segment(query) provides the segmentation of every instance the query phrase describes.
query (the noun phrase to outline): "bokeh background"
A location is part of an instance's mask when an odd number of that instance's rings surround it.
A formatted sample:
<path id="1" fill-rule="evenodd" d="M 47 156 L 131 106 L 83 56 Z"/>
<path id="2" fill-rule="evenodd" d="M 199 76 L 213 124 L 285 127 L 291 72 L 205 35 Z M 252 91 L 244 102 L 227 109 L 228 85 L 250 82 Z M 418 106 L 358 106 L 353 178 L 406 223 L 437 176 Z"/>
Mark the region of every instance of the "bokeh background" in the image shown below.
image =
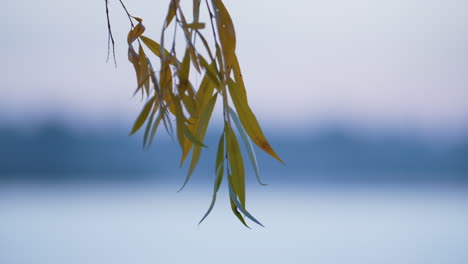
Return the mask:
<path id="1" fill-rule="evenodd" d="M 264 1 L 225 1 L 236 25 L 238 55 L 242 65 L 251 105 L 271 142 L 287 165 L 280 164 L 258 151 L 261 174 L 268 187 L 256 185 L 253 172 L 248 165 L 248 208 L 267 228 L 245 229 L 230 212 L 226 189 L 223 185 L 216 208 L 203 224 L 197 225 L 211 201 L 215 144 L 221 131 L 220 117 L 210 127 L 202 160 L 185 191 L 176 193 L 185 178 L 186 168 L 178 169 L 180 149 L 169 137 L 161 133 L 149 151 L 142 150 L 142 135 L 128 136 L 132 124 L 142 105 L 139 97 L 132 97 L 135 84 L 134 72 L 126 58 L 126 34 L 129 29 L 128 21 L 117 0 L 111 0 L 111 18 L 116 41 L 117 69 L 111 60 L 107 64 L 107 32 L 104 1 L 3 1 L 1 14 L 0 111 L 0 263 L 219 263 L 468 263 L 468 2 L 459 0 Z M 144 19 L 148 35 L 157 39 L 169 1 L 127 0 L 129 12 Z"/>

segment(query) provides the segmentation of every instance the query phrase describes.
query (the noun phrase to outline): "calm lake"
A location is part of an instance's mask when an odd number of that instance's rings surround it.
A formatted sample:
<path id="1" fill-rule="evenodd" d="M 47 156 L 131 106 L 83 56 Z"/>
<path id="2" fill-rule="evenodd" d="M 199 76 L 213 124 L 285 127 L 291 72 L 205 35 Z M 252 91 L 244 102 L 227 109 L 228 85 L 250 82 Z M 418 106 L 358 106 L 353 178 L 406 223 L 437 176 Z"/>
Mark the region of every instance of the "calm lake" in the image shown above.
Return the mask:
<path id="1" fill-rule="evenodd" d="M 464 186 L 412 185 L 335 185 L 331 184 L 292 186 L 274 184 L 264 187 L 248 185 L 247 207 L 267 228 L 263 228 L 250 222 L 251 230 L 243 227 L 231 213 L 224 184 L 213 213 L 198 227 L 198 222 L 211 202 L 211 185 L 190 185 L 182 192 L 176 193 L 180 183 L 153 183 L 146 183 L 30 184 L 0 184 L 0 263 L 11 264 L 65 264 L 204 263 L 348 263 L 391 264 L 413 263 L 468 264 L 468 188 Z"/>

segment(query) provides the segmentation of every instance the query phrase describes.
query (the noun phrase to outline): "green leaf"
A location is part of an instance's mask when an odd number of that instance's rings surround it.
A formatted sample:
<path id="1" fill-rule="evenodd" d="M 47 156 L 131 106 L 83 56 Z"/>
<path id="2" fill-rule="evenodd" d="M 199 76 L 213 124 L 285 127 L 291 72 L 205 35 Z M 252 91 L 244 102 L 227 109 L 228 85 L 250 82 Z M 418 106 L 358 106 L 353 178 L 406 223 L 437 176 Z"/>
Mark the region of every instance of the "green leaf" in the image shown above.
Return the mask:
<path id="1" fill-rule="evenodd" d="M 216 200 L 217 193 L 220 187 L 222 180 L 224 172 L 224 143 L 225 145 L 224 136 L 224 132 L 221 136 L 218 146 L 216 161 L 215 170 L 215 175 L 216 177 L 214 186 L 213 197 L 210 205 L 209 208 L 205 214 L 200 221 L 199 226 L 203 221 L 211 212 L 215 204 Z"/>
<path id="2" fill-rule="evenodd" d="M 231 195 L 230 198 L 230 203 L 232 211 L 234 214 L 239 220 L 243 225 L 250 229 L 250 228 L 247 224 L 242 216 L 237 209 L 236 203 L 234 201 Z"/>
<path id="3" fill-rule="evenodd" d="M 152 111 L 149 119 L 146 126 L 144 135 L 143 146 L 144 150 L 146 148 L 148 140 L 148 136 L 149 136 L 153 121 L 154 117 L 155 111 Z"/>
<path id="4" fill-rule="evenodd" d="M 236 193 L 235 193 L 233 188 L 232 187 L 232 183 L 230 182 L 228 183 L 229 187 L 229 191 L 231 202 L 231 206 L 233 202 L 235 207 L 240 209 L 243 214 L 251 220 L 261 226 L 264 227 L 264 225 L 262 224 L 246 210 L 244 206 L 237 200 Z M 244 222 L 243 222 L 244 224 L 246 223 Z"/>
<path id="5" fill-rule="evenodd" d="M 230 107 L 229 108 L 230 115 L 236 126 L 243 140 L 244 144 L 249 156 L 251 162 L 254 169 L 257 180 L 258 181 L 260 185 L 265 185 L 263 186 L 267 185 L 263 183 L 262 182 L 259 175 L 259 169 L 257 163 L 255 152 L 248 136 L 243 128 L 238 116 L 237 115 L 234 110 Z"/>
<path id="6" fill-rule="evenodd" d="M 230 126 L 226 124 L 226 130 L 227 152 L 231 173 L 233 187 L 235 192 L 239 197 L 241 204 L 245 209 L 245 201 L 246 203 L 245 194 L 245 174 L 242 156 L 238 142 L 235 134 Z"/>
<path id="7" fill-rule="evenodd" d="M 154 138 L 158 127 L 162 118 L 163 118 L 163 113 L 162 115 L 161 111 L 160 111 L 156 120 L 153 125 L 151 132 L 151 134 L 149 139 L 148 148 L 151 144 L 152 146 L 153 140 Z"/>
<path id="8" fill-rule="evenodd" d="M 240 90 L 234 81 L 231 78 L 228 83 L 228 86 L 231 97 L 237 111 L 240 120 L 245 130 L 254 143 L 267 153 L 279 161 L 284 164 L 284 163 L 279 157 L 273 149 L 265 137 L 263 132 L 255 116 L 249 106 L 246 100 L 246 97 L 243 96 Z"/>
<path id="9" fill-rule="evenodd" d="M 152 107 L 154 103 L 154 95 L 145 105 L 136 120 L 131 131 L 130 135 L 134 134 L 135 132 L 139 130 L 146 120 Z"/>
<path id="10" fill-rule="evenodd" d="M 208 147 L 204 144 L 194 136 L 186 126 L 184 126 L 184 135 L 194 144 L 200 147 Z M 206 125 L 208 125 L 207 123 Z"/>

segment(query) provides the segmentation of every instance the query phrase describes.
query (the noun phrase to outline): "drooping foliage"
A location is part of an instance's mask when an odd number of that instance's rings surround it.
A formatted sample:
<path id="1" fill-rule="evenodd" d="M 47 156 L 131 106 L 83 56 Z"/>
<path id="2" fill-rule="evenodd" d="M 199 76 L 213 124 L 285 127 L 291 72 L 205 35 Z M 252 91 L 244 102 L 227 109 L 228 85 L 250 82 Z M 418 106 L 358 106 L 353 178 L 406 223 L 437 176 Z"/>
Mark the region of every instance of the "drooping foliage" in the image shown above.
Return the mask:
<path id="1" fill-rule="evenodd" d="M 269 143 L 248 103 L 246 90 L 239 62 L 236 53 L 236 34 L 230 14 L 221 0 L 193 0 L 191 21 L 182 10 L 180 0 L 168 0 L 169 4 L 167 14 L 164 19 L 162 32 L 158 42 L 151 36 L 145 35 L 145 27 L 142 19 L 131 15 L 122 1 L 118 0 L 130 20 L 130 30 L 127 37 L 128 49 L 128 59 L 135 69 L 136 79 L 136 87 L 135 94 L 141 93 L 145 101 L 143 107 L 134 124 L 130 135 L 144 128 L 143 144 L 146 149 L 151 145 L 158 129 L 162 124 L 169 135 L 175 134 L 182 153 L 180 162 L 182 166 L 191 153 L 187 175 L 181 189 L 185 186 L 196 167 L 205 144 L 205 137 L 216 102 L 221 101 L 223 112 L 224 128 L 220 137 L 215 158 L 213 198 L 208 210 L 199 223 L 208 216 L 215 204 L 217 194 L 223 179 L 228 187 L 231 207 L 236 217 L 246 226 L 245 217 L 256 223 L 262 225 L 246 210 L 245 172 L 244 159 L 249 159 L 259 183 L 264 185 L 260 180 L 257 162 L 252 142 L 275 159 L 282 162 Z M 177 30 L 181 30 L 185 44 L 183 57 L 176 54 Z M 109 52 L 114 52 L 114 39 L 109 18 L 108 0 L 105 0 L 109 35 Z M 206 8 L 210 27 L 200 20 L 200 8 Z M 167 43 L 167 32 L 170 27 L 174 28 L 171 43 Z M 248 155 L 244 158 L 242 154 L 238 138 L 241 139 Z M 197 85 L 192 82 L 194 74 L 201 76 L 201 83 Z M 205 31 L 211 31 L 212 40 L 204 35 Z M 157 59 L 152 61 L 147 55 L 152 53 Z"/>

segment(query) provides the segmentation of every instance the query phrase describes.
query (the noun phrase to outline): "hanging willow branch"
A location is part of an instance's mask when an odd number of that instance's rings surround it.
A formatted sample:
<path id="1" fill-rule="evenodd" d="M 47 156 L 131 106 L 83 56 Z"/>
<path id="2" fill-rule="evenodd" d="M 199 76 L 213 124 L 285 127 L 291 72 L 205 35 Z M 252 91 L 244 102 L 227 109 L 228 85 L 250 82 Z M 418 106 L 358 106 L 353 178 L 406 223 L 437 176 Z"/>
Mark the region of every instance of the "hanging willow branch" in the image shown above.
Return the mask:
<path id="1" fill-rule="evenodd" d="M 147 100 L 135 122 L 130 134 L 134 134 L 145 125 L 143 143 L 145 148 L 149 147 L 152 143 L 158 128 L 162 123 L 169 134 L 173 134 L 173 120 L 175 120 L 175 133 L 182 152 L 180 164 L 183 165 L 190 153 L 192 153 L 188 171 L 182 189 L 189 180 L 196 167 L 204 146 L 204 140 L 208 125 L 211 119 L 214 107 L 220 97 L 223 109 L 224 128 L 219 141 L 214 171 L 215 177 L 213 198 L 210 206 L 200 223 L 208 216 L 214 206 L 217 193 L 224 178 L 226 178 L 232 211 L 246 227 L 245 217 L 262 226 L 246 209 L 245 174 L 244 163 L 238 140 L 239 134 L 242 140 L 259 183 L 263 185 L 260 178 L 254 149 L 251 142 L 283 164 L 265 137 L 259 124 L 248 104 L 246 91 L 239 63 L 236 54 L 236 35 L 232 20 L 222 0 L 205 0 L 213 36 L 213 43 L 209 43 L 203 33 L 207 24 L 200 21 L 201 0 L 193 0 L 193 9 L 192 22 L 188 22 L 178 0 L 170 0 L 168 11 L 164 21 L 159 43 L 153 39 L 144 35 L 145 29 L 140 18 L 131 15 L 123 2 L 118 0 L 130 21 L 130 30 L 127 37 L 128 49 L 128 58 L 135 70 L 137 83 L 136 93 L 140 93 Z M 180 61 L 176 54 L 177 29 L 182 30 L 185 41 L 185 51 Z M 109 54 L 111 45 L 114 54 L 114 38 L 111 29 L 108 8 L 108 0 L 105 0 L 109 39 Z M 165 45 L 166 32 L 170 25 L 174 25 L 173 39 L 171 45 Z M 196 88 L 190 80 L 193 75 L 203 75 L 200 85 Z M 149 51 L 160 59 L 152 62 L 145 53 Z M 233 131 L 232 123 L 236 126 L 238 134 Z M 198 38 L 202 44 L 195 45 Z M 234 105 L 229 105 L 229 96 Z"/>

